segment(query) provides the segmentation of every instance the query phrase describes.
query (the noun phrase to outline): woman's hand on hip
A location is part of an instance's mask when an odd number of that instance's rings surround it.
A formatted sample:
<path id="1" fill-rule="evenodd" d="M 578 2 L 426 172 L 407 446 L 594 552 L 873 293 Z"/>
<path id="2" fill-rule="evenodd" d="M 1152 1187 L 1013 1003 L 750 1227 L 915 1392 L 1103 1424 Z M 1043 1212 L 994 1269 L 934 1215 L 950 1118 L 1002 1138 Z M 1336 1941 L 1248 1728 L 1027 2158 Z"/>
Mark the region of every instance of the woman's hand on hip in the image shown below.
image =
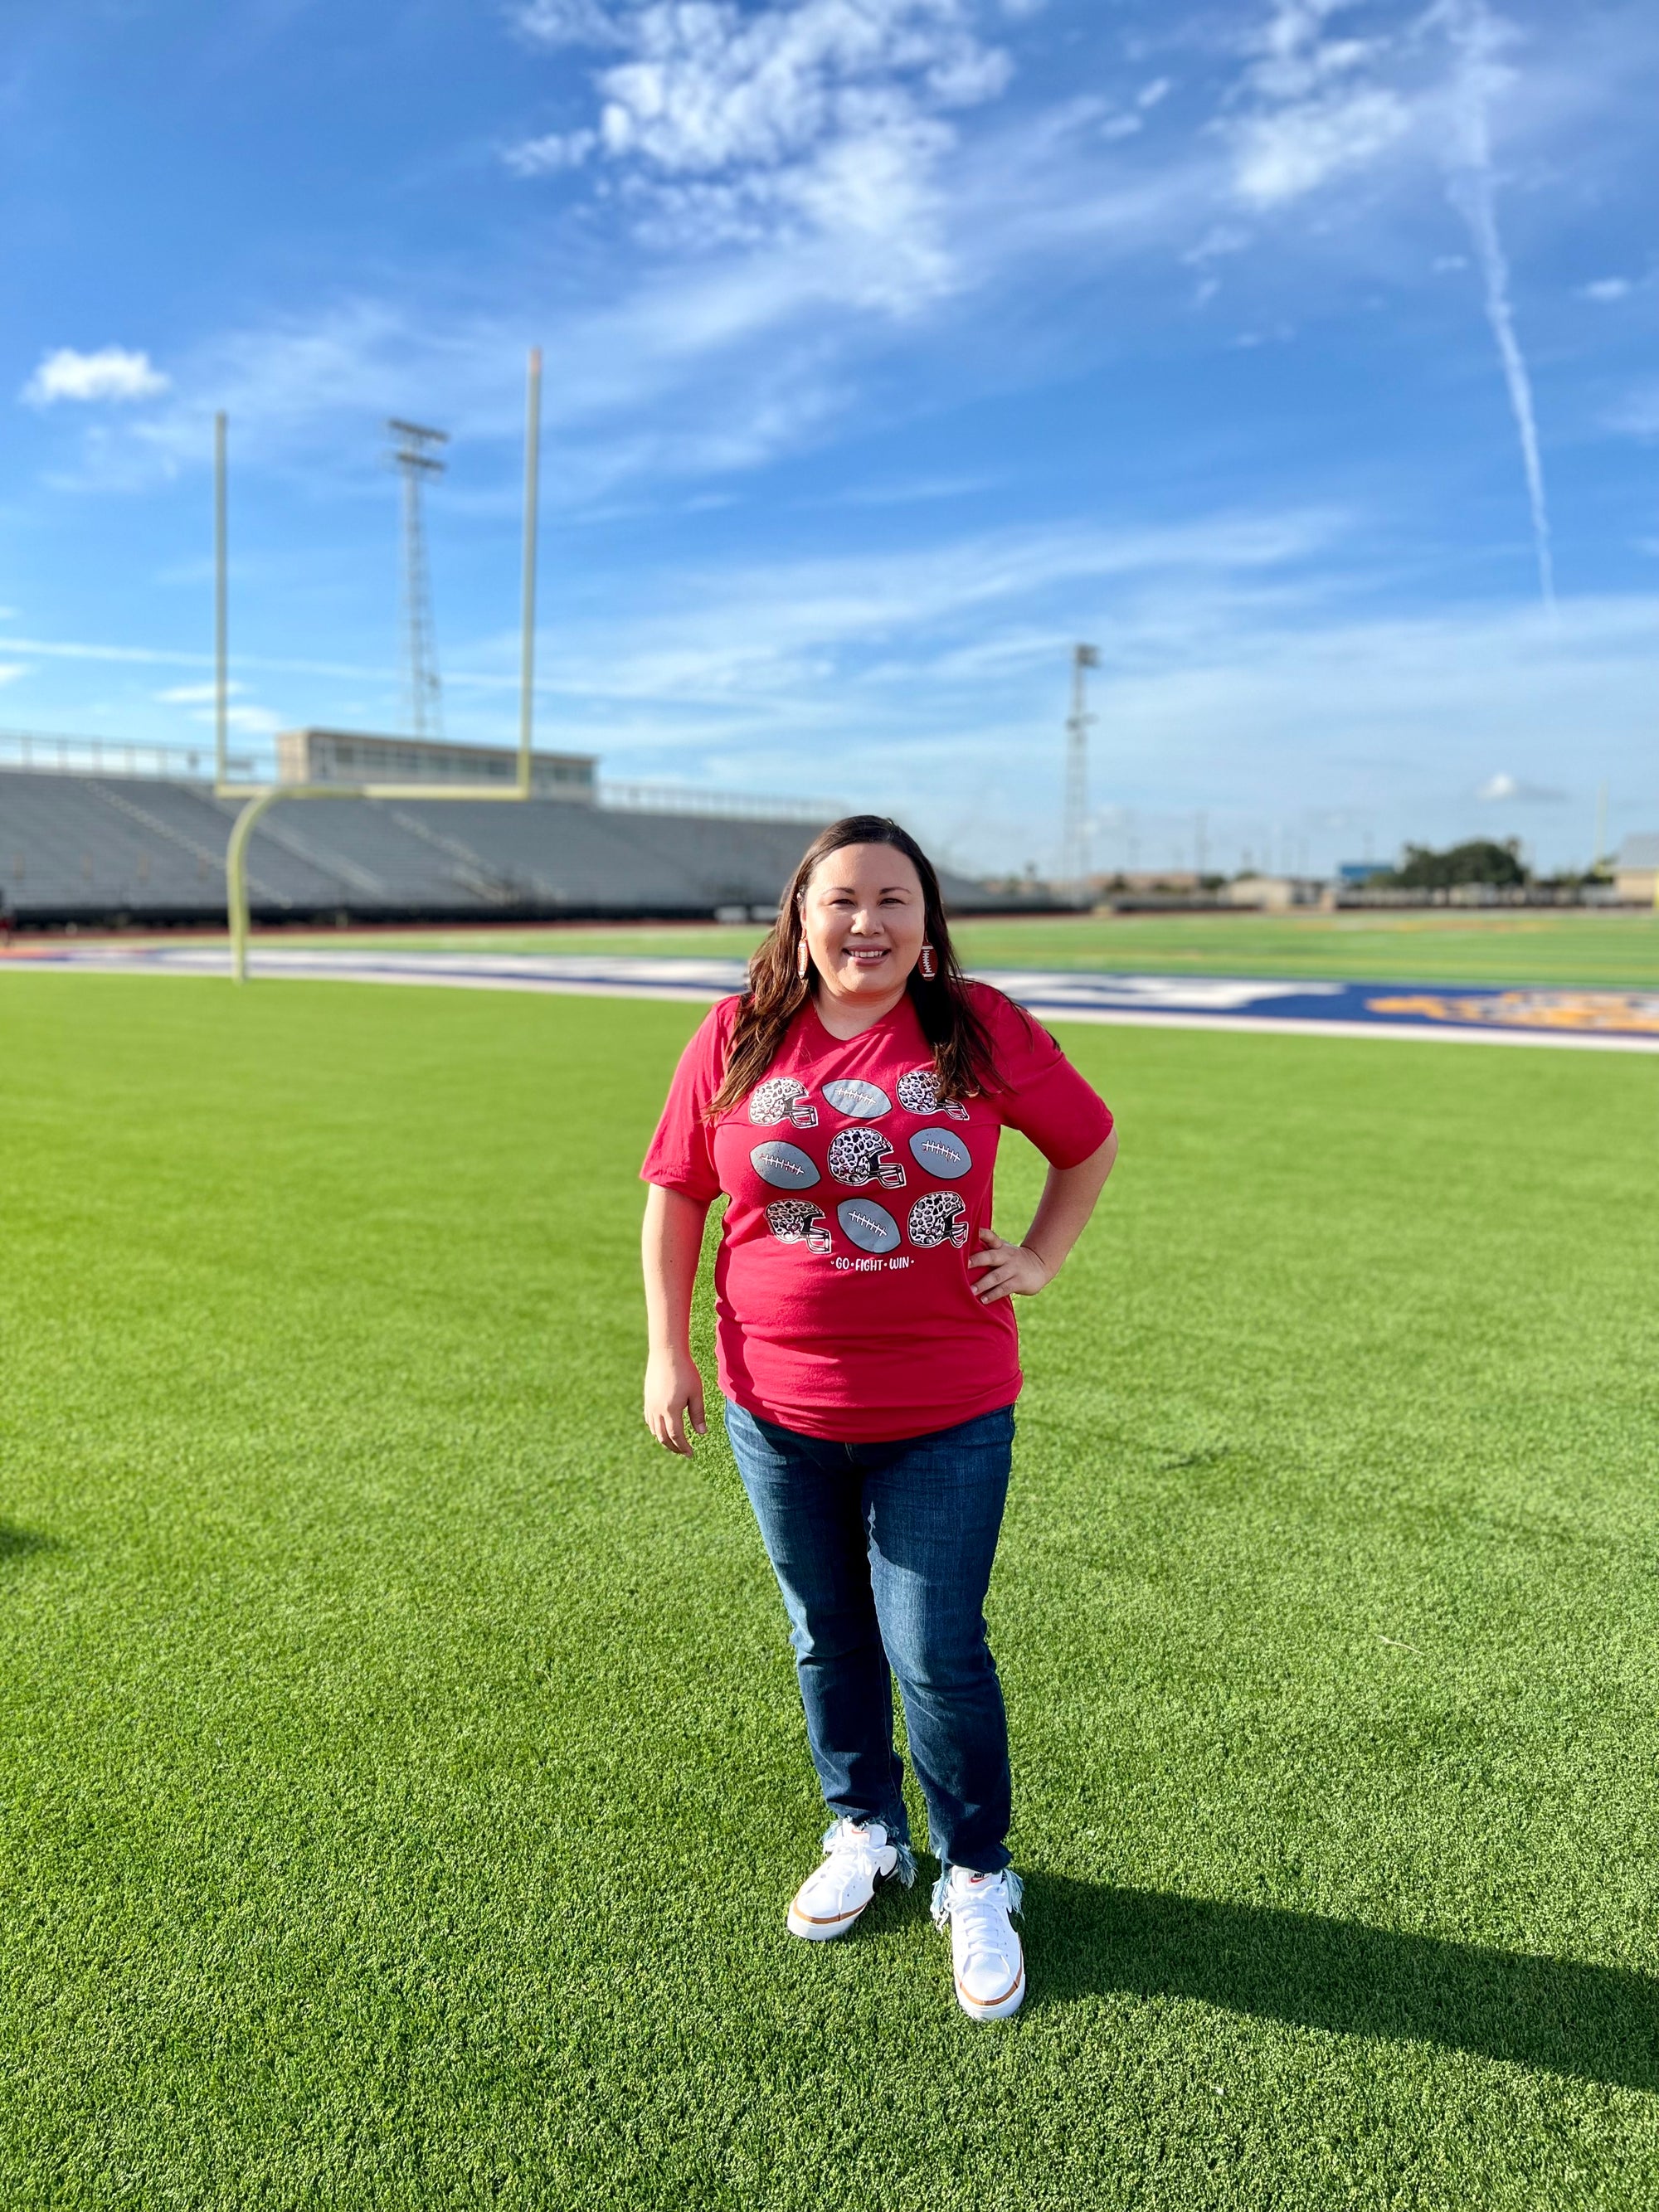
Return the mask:
<path id="1" fill-rule="evenodd" d="M 988 1304 L 1011 1294 L 1032 1295 L 1044 1288 L 1054 1273 L 1042 1256 L 1030 1245 L 1009 1243 L 988 1227 L 980 1231 L 981 1241 L 988 1249 L 969 1257 L 969 1269 L 978 1271 L 972 1282 L 973 1291 L 981 1303 Z"/>
<path id="2" fill-rule="evenodd" d="M 646 1372 L 643 1398 L 643 1417 L 655 1440 L 665 1449 L 681 1455 L 692 1456 L 694 1448 L 686 1427 L 686 1415 L 696 1435 L 707 1435 L 702 1376 L 689 1353 L 658 1351 L 651 1352 Z"/>

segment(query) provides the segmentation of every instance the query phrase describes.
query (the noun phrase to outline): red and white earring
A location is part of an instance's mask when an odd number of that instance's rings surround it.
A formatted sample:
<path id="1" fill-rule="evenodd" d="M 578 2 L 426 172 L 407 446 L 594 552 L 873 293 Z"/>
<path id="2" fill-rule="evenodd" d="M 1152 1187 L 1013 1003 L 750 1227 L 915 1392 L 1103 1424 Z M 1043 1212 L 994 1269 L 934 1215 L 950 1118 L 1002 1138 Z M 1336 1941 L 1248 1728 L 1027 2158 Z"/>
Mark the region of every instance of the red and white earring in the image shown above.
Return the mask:
<path id="1" fill-rule="evenodd" d="M 934 949 L 930 943 L 924 943 L 921 949 L 918 964 L 920 973 L 925 980 L 934 980 L 938 974 L 938 958 Z"/>
<path id="2" fill-rule="evenodd" d="M 803 933 L 799 945 L 797 962 L 798 977 L 804 982 L 808 975 L 811 957 L 807 942 Z"/>

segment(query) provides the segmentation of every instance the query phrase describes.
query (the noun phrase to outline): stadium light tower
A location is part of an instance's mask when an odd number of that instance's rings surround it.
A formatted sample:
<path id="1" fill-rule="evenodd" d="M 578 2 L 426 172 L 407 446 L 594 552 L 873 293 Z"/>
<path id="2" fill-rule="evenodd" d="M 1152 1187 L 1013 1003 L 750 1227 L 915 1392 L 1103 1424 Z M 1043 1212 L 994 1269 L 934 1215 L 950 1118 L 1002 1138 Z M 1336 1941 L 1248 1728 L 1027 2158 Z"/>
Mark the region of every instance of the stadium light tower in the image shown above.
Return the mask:
<path id="1" fill-rule="evenodd" d="M 449 784 L 378 782 L 242 783 L 231 780 L 226 758 L 228 690 L 228 420 L 222 411 L 215 419 L 215 533 L 216 798 L 241 802 L 230 832 L 226 858 L 228 915 L 232 941 L 232 973 L 239 984 L 246 980 L 249 929 L 247 848 L 252 831 L 265 811 L 279 800 L 362 799 L 427 802 L 522 802 L 532 798 L 534 734 L 534 684 L 542 371 L 542 349 L 534 347 L 529 353 L 526 406 L 526 447 L 519 749 L 516 776 L 510 784 L 498 781 Z M 442 433 L 421 431 L 420 435 L 441 438 Z"/>
<path id="2" fill-rule="evenodd" d="M 448 442 L 447 432 L 392 417 L 386 424 L 395 441 L 392 459 L 402 476 L 404 532 L 403 564 L 404 609 L 407 636 L 410 731 L 416 738 L 441 738 L 443 732 L 441 685 L 438 670 L 422 494 L 424 480 L 444 471 L 446 465 L 432 448 Z"/>
<path id="3" fill-rule="evenodd" d="M 1088 809 L 1088 728 L 1096 718 L 1086 710 L 1086 672 L 1101 665 L 1097 647 L 1080 642 L 1073 647 L 1071 710 L 1066 725 L 1068 736 L 1061 874 L 1080 902 L 1087 898 L 1090 856 Z"/>

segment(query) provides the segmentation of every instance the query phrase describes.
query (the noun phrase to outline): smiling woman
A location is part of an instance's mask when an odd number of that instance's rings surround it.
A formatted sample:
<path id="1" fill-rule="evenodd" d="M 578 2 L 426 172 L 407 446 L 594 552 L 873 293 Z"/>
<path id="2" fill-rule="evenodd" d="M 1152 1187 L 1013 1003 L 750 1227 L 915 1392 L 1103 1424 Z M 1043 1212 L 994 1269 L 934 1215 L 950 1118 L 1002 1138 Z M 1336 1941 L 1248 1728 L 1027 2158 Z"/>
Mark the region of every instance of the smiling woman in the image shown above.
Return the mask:
<path id="1" fill-rule="evenodd" d="M 685 1050 L 648 1156 L 643 1252 L 651 1339 L 643 1412 L 659 1443 L 683 1454 L 705 1429 L 702 1382 L 688 1346 L 692 1291 L 709 1204 L 727 1196 L 715 1269 L 720 1364 L 728 1435 L 788 1611 L 813 1760 L 833 1819 L 822 1861 L 790 1904 L 787 1927 L 807 1941 L 839 1936 L 861 1916 L 883 1879 L 915 1879 L 901 1764 L 894 1747 L 890 1679 L 896 1674 L 940 1871 L 934 1917 L 951 1928 L 956 1994 L 979 2020 L 1012 2014 L 1025 1995 L 1024 1951 L 1010 1920 L 1021 1894 L 1005 1840 L 1012 1814 L 1006 1718 L 982 1613 L 1007 1488 L 1020 1373 L 1010 1294 L 1034 1294 L 1052 1279 L 1087 1221 L 1115 1155 L 1111 1115 L 1046 1034 L 1000 993 L 962 976 L 931 863 L 909 836 L 888 818 L 860 815 L 822 831 L 797 868 L 775 927 L 750 961 L 749 991 L 715 1007 Z M 993 1169 L 1002 1126 L 1025 1133 L 1051 1162 L 1045 1192 L 1024 1243 L 1010 1245 L 991 1229 Z"/>

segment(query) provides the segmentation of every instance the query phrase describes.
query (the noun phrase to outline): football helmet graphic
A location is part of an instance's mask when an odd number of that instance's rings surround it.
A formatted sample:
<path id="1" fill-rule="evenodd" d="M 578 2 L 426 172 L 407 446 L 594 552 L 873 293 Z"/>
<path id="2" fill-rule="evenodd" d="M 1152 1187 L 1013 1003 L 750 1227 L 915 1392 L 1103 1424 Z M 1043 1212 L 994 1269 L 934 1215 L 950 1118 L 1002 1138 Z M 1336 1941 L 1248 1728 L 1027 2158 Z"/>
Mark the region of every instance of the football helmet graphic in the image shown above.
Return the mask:
<path id="1" fill-rule="evenodd" d="M 811 1251 L 822 1255 L 829 1254 L 833 1247 L 830 1230 L 822 1210 L 807 1200 L 785 1199 L 771 1202 L 765 1209 L 765 1218 L 773 1234 L 786 1244 L 805 1242 Z"/>
<path id="2" fill-rule="evenodd" d="M 961 1194 L 957 1190 L 941 1189 L 927 1192 L 915 1200 L 909 1211 L 908 1227 L 910 1243 L 922 1249 L 934 1249 L 948 1240 L 957 1250 L 964 1248 L 969 1237 L 968 1206 Z"/>
<path id="3" fill-rule="evenodd" d="M 818 1115 L 807 1094 L 806 1086 L 793 1077 L 779 1076 L 763 1081 L 750 1095 L 748 1103 L 748 1116 L 752 1125 L 774 1127 L 787 1121 L 797 1128 L 810 1128 L 817 1126 Z"/>
<path id="4" fill-rule="evenodd" d="M 943 1114 L 957 1120 L 969 1120 L 968 1108 L 957 1100 L 939 1100 L 934 1071 L 930 1066 L 911 1071 L 898 1078 L 896 1087 L 899 1102 L 908 1112 L 923 1116 Z"/>
<path id="5" fill-rule="evenodd" d="M 837 1181 L 857 1187 L 866 1186 L 878 1178 L 885 1188 L 896 1188 L 903 1186 L 907 1175 L 887 1139 L 866 1125 L 842 1130 L 830 1142 L 826 1161 L 830 1173 Z"/>

